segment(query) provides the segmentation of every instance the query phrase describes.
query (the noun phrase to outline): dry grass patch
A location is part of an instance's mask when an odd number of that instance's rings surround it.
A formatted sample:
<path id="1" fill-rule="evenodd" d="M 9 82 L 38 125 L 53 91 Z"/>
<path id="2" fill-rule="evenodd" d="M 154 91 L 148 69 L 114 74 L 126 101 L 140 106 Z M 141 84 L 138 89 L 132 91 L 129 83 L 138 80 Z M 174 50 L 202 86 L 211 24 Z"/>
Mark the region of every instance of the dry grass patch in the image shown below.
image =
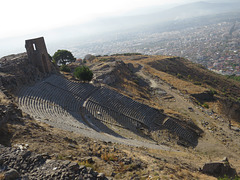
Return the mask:
<path id="1" fill-rule="evenodd" d="M 167 56 L 149 56 L 148 58 L 140 60 L 141 61 L 126 61 L 126 63 L 139 64 L 143 65 L 144 67 L 144 71 L 148 72 L 148 73 L 158 77 L 163 80 L 169 84 L 182 91 L 187 93 L 194 94 L 201 93 L 207 90 L 207 89 L 203 87 L 198 85 L 194 85 L 193 82 L 190 82 L 179 79 L 174 76 L 169 74 L 162 71 L 159 71 L 147 64 L 158 61 L 161 62 L 161 60 L 165 60 L 173 57 Z"/>
<path id="2" fill-rule="evenodd" d="M 118 161 L 119 158 L 118 157 L 116 154 L 104 152 L 106 153 L 102 154 L 101 155 L 101 159 L 105 161 Z"/>
<path id="3" fill-rule="evenodd" d="M 95 166 L 93 163 L 90 163 L 86 161 L 81 161 L 77 163 L 80 165 L 84 165 L 84 166 L 92 168 L 93 170 L 97 170 L 96 164 Z"/>
<path id="4" fill-rule="evenodd" d="M 192 94 L 196 94 L 201 93 L 207 90 L 207 89 L 201 86 L 195 85 L 193 83 L 189 82 L 179 79 L 172 75 L 165 73 L 161 71 L 159 71 L 149 66 L 145 65 L 145 67 L 144 69 L 146 72 L 158 77 L 167 83 L 178 89 L 183 92 Z"/>

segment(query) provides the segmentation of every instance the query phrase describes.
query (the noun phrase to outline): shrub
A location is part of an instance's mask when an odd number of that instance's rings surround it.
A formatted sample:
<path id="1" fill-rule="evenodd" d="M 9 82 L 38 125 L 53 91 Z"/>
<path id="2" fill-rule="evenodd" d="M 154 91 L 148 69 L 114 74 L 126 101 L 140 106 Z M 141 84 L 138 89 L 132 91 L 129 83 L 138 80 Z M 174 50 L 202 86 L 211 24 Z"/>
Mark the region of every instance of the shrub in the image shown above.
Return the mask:
<path id="1" fill-rule="evenodd" d="M 93 77 L 93 73 L 92 72 L 87 66 L 81 66 L 76 68 L 75 68 L 74 72 L 74 76 L 78 79 L 84 81 L 91 81 Z"/>
<path id="2" fill-rule="evenodd" d="M 84 165 L 84 166 L 92 168 L 93 170 L 97 168 L 92 164 L 86 161 L 82 161 L 80 162 L 78 161 L 79 166 L 80 165 Z"/>
<path id="3" fill-rule="evenodd" d="M 209 93 L 211 94 L 209 95 L 215 96 L 213 95 L 217 94 L 216 90 L 212 89 L 210 89 Z"/>
<path id="4" fill-rule="evenodd" d="M 232 79 L 236 81 L 240 81 L 240 76 L 236 76 L 234 73 L 233 75 L 229 75 L 225 76 L 229 79 Z"/>
<path id="5" fill-rule="evenodd" d="M 226 92 L 227 88 L 225 87 L 223 87 L 222 90 L 222 92 Z"/>
<path id="6" fill-rule="evenodd" d="M 240 102 L 240 97 L 239 98 L 238 96 L 237 101 Z"/>
<path id="7" fill-rule="evenodd" d="M 140 53 L 124 53 L 120 54 L 116 53 L 118 54 L 113 54 L 110 56 L 128 56 L 139 55 L 143 55 Z"/>
<path id="8" fill-rule="evenodd" d="M 208 109 L 209 107 L 209 105 L 205 103 L 202 105 L 203 107 Z"/>
<path id="9" fill-rule="evenodd" d="M 179 73 L 177 75 L 177 79 L 178 78 L 180 79 L 184 77 Z"/>
<path id="10" fill-rule="evenodd" d="M 240 177 L 236 176 L 235 177 L 234 179 L 231 177 L 226 176 L 228 175 L 224 175 L 224 177 L 219 177 L 218 180 L 236 180 L 240 180 Z"/>
<path id="11" fill-rule="evenodd" d="M 60 71 L 69 72 L 71 72 L 71 70 L 67 65 L 63 65 L 60 67 Z"/>
<path id="12" fill-rule="evenodd" d="M 106 58 L 102 58 L 98 61 L 107 61 L 110 60 Z"/>
<path id="13" fill-rule="evenodd" d="M 194 81 L 194 85 L 201 85 L 201 82 L 196 81 L 195 83 Z"/>

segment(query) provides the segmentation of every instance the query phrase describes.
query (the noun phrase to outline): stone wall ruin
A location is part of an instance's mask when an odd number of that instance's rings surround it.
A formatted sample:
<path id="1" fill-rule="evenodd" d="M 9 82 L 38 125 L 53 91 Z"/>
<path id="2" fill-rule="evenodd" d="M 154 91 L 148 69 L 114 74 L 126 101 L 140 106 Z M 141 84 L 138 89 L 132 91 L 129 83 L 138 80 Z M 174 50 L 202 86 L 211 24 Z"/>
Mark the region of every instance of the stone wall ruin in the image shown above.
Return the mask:
<path id="1" fill-rule="evenodd" d="M 52 70 L 51 65 L 51 61 L 49 56 L 47 50 L 44 39 L 43 37 L 38 37 L 40 38 L 26 40 L 25 43 L 25 47 L 27 51 L 28 58 L 30 63 L 37 67 L 38 67 L 39 71 L 43 73 L 50 73 Z"/>

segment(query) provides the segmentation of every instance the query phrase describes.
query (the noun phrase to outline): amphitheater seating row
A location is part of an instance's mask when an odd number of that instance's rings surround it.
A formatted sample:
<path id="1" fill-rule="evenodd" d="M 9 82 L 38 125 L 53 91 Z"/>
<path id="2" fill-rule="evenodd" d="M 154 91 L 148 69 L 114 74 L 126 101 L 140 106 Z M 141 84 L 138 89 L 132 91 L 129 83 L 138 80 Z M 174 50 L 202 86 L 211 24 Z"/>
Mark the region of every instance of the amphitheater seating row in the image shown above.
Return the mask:
<path id="1" fill-rule="evenodd" d="M 85 105 L 85 109 L 87 113 L 89 113 L 95 117 L 95 118 L 107 123 L 108 123 L 122 127 L 114 118 L 114 117 L 111 116 L 107 110 L 95 103 L 91 101 L 88 101 Z"/>
<path id="2" fill-rule="evenodd" d="M 81 99 L 76 98 L 75 96 L 70 93 L 67 93 L 67 92 L 63 90 L 50 85 L 46 83 L 42 82 L 34 86 L 35 87 L 28 88 L 28 90 L 25 94 L 29 97 L 43 99 L 43 100 L 57 104 L 71 111 L 78 111 L 81 105 Z"/>
<path id="3" fill-rule="evenodd" d="M 91 84 L 85 83 L 81 83 L 67 80 L 67 79 L 60 77 L 62 76 L 53 75 L 52 76 L 46 79 L 45 82 L 60 89 L 64 90 L 69 93 L 70 93 L 76 97 L 77 98 L 81 98 L 79 99 L 85 100 L 90 94 L 98 89 L 98 87 L 96 87 Z"/>
<path id="4" fill-rule="evenodd" d="M 35 86 L 22 89 L 19 95 L 19 104 L 25 112 L 33 115 L 37 118 L 44 119 L 49 119 L 47 120 L 59 124 L 68 124 L 79 128 L 83 128 L 87 129 L 88 128 L 85 124 L 80 114 L 79 115 L 79 110 L 81 106 L 80 100 L 75 98 L 71 96 L 71 94 L 64 91 L 53 86 L 52 86 L 45 82 L 41 82 L 36 84 Z"/>
<path id="5" fill-rule="evenodd" d="M 52 76 L 32 86 L 22 90 L 19 94 L 19 102 L 24 110 L 39 117 L 49 119 L 58 118 L 61 122 L 63 117 L 65 118 L 71 116 L 68 114 L 79 113 L 80 109 L 85 103 L 84 108 L 96 118 L 102 121 L 114 124 L 118 126 L 129 127 L 133 126 L 138 127 L 144 125 L 149 127 L 155 119 L 157 119 L 159 114 L 157 110 L 126 97 L 113 90 L 103 87 L 96 87 L 90 84 L 74 82 L 53 74 Z M 76 115 L 77 119 L 81 119 L 81 118 Z"/>
<path id="6" fill-rule="evenodd" d="M 80 113 L 80 109 L 84 110 L 100 121 L 114 125 L 130 129 L 143 126 L 154 127 L 162 125 L 171 131 L 176 133 L 180 137 L 191 143 L 196 142 L 196 135 L 192 132 L 182 126 L 173 119 L 169 118 L 164 121 L 162 120 L 167 117 L 155 109 L 133 100 L 113 90 L 103 87 L 96 87 L 90 84 L 74 82 L 53 74 L 52 76 L 30 87 L 23 88 L 19 93 L 19 104 L 22 110 L 49 124 L 59 127 L 71 127 L 76 129 L 89 130 L 90 129 L 83 120 Z"/>
<path id="7" fill-rule="evenodd" d="M 148 126 L 151 124 L 157 115 L 159 111 L 146 105 L 133 100 L 113 90 L 109 89 L 105 87 L 101 87 L 99 90 L 92 93 L 89 99 L 91 101 L 113 110 L 117 111 L 122 114 L 133 119 L 135 119 Z"/>
<path id="8" fill-rule="evenodd" d="M 104 122 L 110 123 L 114 125 L 126 128 L 130 128 L 129 129 L 142 126 L 142 123 L 137 120 L 131 118 L 124 115 L 120 113 L 116 110 L 109 109 L 109 108 L 95 102 L 90 100 L 89 100 L 84 104 L 84 108 L 85 108 L 87 112 L 91 113 L 95 118 L 100 120 Z"/>
<path id="9" fill-rule="evenodd" d="M 163 125 L 168 129 L 173 132 L 174 132 L 180 137 L 193 144 L 195 144 L 196 140 L 196 135 L 192 132 L 191 132 L 182 126 L 174 120 L 171 118 L 169 118 L 165 121 L 164 121 Z"/>

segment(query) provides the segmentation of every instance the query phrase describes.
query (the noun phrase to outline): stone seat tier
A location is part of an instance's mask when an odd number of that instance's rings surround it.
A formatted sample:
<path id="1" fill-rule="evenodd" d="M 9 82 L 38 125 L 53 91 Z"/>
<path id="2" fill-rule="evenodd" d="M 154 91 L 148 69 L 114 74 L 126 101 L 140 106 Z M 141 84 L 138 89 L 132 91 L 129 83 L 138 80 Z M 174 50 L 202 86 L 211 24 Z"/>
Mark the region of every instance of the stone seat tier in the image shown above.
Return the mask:
<path id="1" fill-rule="evenodd" d="M 174 132 L 180 137 L 181 137 L 187 141 L 194 144 L 195 141 L 196 143 L 196 137 L 194 133 L 192 133 L 188 130 L 183 127 L 172 119 L 170 118 L 166 120 L 163 125 L 168 129 L 173 132 Z"/>
<path id="2" fill-rule="evenodd" d="M 149 126 L 154 118 L 158 113 L 158 110 L 157 110 L 146 105 L 140 103 L 118 93 L 118 92 L 102 87 L 97 91 L 92 94 L 89 98 L 89 100 L 90 100 L 97 103 L 109 108 L 109 109 L 116 110 L 120 113 L 127 116 L 128 117 L 139 120 L 139 121 L 147 126 Z"/>
<path id="3" fill-rule="evenodd" d="M 122 127 L 128 128 L 132 128 L 137 126 L 136 120 L 130 118 L 126 116 L 108 108 L 100 105 L 94 102 L 89 100 L 90 101 L 87 101 L 85 105 L 85 109 L 95 117 L 95 118 L 100 120 L 104 122 L 110 123 L 114 125 L 116 125 Z M 140 124 L 139 121 L 138 124 Z"/>

